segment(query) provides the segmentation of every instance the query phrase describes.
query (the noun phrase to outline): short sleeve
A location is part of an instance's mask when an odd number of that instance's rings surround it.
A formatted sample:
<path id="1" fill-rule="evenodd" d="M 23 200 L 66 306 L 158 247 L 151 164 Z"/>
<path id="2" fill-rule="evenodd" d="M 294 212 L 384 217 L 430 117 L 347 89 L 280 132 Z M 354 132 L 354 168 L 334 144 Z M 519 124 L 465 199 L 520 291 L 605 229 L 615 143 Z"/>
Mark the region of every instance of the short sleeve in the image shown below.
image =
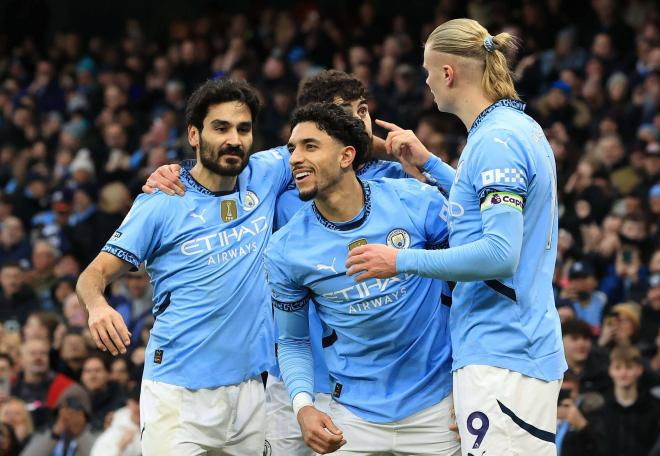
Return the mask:
<path id="1" fill-rule="evenodd" d="M 280 146 L 275 148 L 256 153 L 253 158 L 264 162 L 268 167 L 269 173 L 274 177 L 274 190 L 278 196 L 285 192 L 292 181 L 292 177 L 289 164 L 290 154 L 286 146 Z"/>
<path id="2" fill-rule="evenodd" d="M 288 266 L 286 260 L 280 252 L 281 241 L 277 242 L 274 236 L 264 254 L 264 264 L 267 282 L 271 289 L 273 305 L 278 309 L 283 311 L 292 312 L 299 310 L 306 306 L 309 300 L 309 290 L 305 287 L 297 283 L 291 276 L 292 268 Z"/>
<path id="3" fill-rule="evenodd" d="M 151 195 L 141 194 L 135 201 L 122 223 L 103 247 L 101 251 L 109 253 L 130 264 L 136 269 L 155 252 L 159 244 L 160 224 L 163 207 L 160 195 L 156 194 Z"/>
<path id="4" fill-rule="evenodd" d="M 520 196 L 523 200 L 526 199 L 529 182 L 532 176 L 524 143 L 512 132 L 506 130 L 487 132 L 473 148 L 473 154 L 470 158 L 470 177 L 476 193 L 482 199 L 489 194 L 495 192 L 511 193 Z"/>
<path id="5" fill-rule="evenodd" d="M 420 231 L 424 233 L 426 245 L 426 249 L 433 249 L 446 248 L 448 239 L 448 228 L 447 224 L 448 216 L 448 204 L 446 199 L 437 187 L 423 183 L 413 179 L 404 179 L 396 182 L 396 185 L 400 187 L 399 195 L 405 208 L 408 212 L 410 218 Z"/>

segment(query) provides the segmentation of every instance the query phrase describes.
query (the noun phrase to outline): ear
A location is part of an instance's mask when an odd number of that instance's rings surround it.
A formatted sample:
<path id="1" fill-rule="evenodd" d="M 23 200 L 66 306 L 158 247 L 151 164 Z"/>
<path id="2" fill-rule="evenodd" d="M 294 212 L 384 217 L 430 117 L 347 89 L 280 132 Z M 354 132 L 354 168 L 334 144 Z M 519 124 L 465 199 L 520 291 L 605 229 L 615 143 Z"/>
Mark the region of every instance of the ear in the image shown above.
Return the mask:
<path id="1" fill-rule="evenodd" d="M 195 126 L 191 125 L 190 124 L 187 128 L 188 138 L 189 143 L 191 147 L 195 150 L 196 150 L 199 145 L 199 139 L 201 134 L 199 130 Z"/>
<path id="2" fill-rule="evenodd" d="M 453 67 L 449 65 L 443 65 L 442 69 L 442 73 L 445 84 L 448 87 L 452 87 L 454 83 L 455 79 L 455 71 Z"/>
<path id="3" fill-rule="evenodd" d="M 341 150 L 340 157 L 340 167 L 343 169 L 352 168 L 352 164 L 356 157 L 356 149 L 352 146 L 346 146 Z"/>

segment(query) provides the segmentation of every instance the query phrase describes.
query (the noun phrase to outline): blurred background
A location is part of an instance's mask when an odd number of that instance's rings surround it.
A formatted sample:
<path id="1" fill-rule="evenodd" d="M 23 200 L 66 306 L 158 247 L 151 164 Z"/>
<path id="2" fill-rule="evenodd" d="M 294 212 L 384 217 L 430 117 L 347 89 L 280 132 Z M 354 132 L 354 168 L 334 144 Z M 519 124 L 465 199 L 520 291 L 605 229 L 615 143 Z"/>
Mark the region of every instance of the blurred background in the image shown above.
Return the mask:
<path id="1" fill-rule="evenodd" d="M 53 433 L 75 436 L 75 455 L 139 455 L 139 386 L 146 342 L 152 324 L 150 283 L 144 271 L 129 273 L 111 286 L 107 298 L 125 318 L 134 338 L 127 356 L 108 360 L 94 349 L 86 329 L 86 313 L 74 293 L 76 278 L 119 225 L 148 175 L 160 166 L 191 156 L 182 121 L 187 96 L 207 78 L 245 79 L 257 87 L 265 107 L 255 129 L 255 151 L 287 143 L 289 132 L 287 123 L 301 78 L 332 68 L 352 73 L 368 87 L 370 115 L 413 130 L 432 153 L 455 165 L 467 135 L 457 118 L 437 112 L 421 67 L 423 42 L 435 26 L 455 17 L 472 17 L 494 34 L 505 30 L 521 39 L 521 51 L 507 55 L 528 113 L 542 125 L 554 151 L 558 170 L 560 236 L 554 285 L 569 368 L 560 400 L 557 440 L 562 455 L 659 455 L 660 295 L 660 12 L 656 2 L 641 0 L 408 1 L 186 1 L 159 0 L 96 2 L 77 0 L 0 0 L 0 352 L 0 454 L 60 455 Z"/>

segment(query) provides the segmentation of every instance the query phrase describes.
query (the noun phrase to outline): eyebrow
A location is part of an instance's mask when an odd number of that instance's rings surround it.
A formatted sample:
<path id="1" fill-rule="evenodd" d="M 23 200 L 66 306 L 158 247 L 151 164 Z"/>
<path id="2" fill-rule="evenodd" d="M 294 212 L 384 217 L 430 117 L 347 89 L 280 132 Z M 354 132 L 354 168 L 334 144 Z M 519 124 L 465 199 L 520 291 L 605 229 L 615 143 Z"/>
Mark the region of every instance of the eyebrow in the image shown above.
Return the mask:
<path id="1" fill-rule="evenodd" d="M 320 144 L 320 140 L 319 140 L 315 138 L 304 138 L 296 142 L 304 145 L 307 144 Z M 290 148 L 295 148 L 296 144 L 295 142 L 288 142 L 287 144 L 287 148 L 292 149 Z"/>
<path id="2" fill-rule="evenodd" d="M 233 123 L 229 121 L 220 119 L 215 119 L 210 122 L 211 126 L 215 128 L 220 127 L 229 127 L 233 125 Z M 250 121 L 245 121 L 243 122 L 239 122 L 237 126 L 240 127 L 247 128 L 251 128 L 252 126 L 252 122 Z"/>

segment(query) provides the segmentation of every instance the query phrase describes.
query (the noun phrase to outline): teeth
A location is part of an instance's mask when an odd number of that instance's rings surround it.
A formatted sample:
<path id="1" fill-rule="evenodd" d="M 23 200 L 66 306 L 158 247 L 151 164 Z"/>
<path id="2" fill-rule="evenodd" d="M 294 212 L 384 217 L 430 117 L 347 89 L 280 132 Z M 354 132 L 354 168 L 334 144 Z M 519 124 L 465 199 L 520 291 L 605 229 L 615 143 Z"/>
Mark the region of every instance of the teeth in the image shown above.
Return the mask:
<path id="1" fill-rule="evenodd" d="M 300 172 L 302 173 L 297 173 L 295 176 L 296 179 L 301 179 L 310 175 L 312 174 L 309 172 Z"/>

